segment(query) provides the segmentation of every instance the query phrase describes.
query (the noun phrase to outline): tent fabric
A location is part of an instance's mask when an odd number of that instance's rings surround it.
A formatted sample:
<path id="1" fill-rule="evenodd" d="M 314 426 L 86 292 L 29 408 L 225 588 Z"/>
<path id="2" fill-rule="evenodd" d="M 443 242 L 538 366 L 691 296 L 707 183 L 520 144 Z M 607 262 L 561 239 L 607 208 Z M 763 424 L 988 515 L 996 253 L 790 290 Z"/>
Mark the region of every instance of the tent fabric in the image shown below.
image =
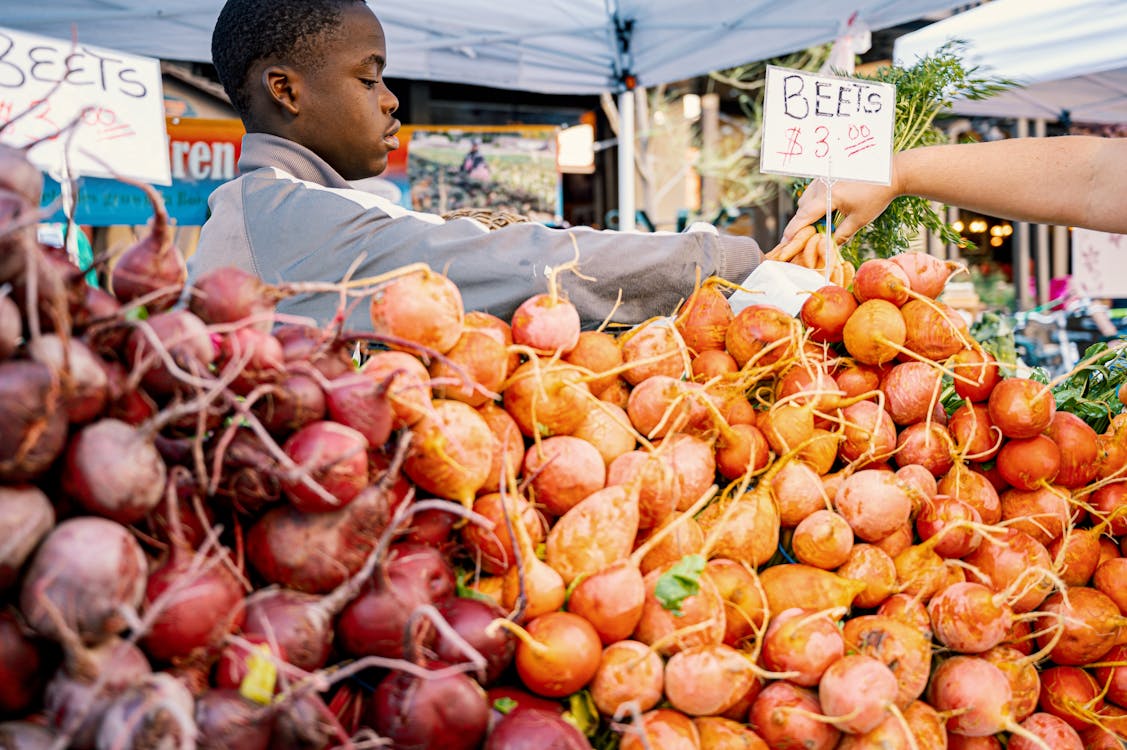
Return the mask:
<path id="1" fill-rule="evenodd" d="M 1076 122 L 1101 123 L 1127 123 L 1127 3 L 1122 0 L 996 0 L 936 23 L 896 39 L 893 58 L 900 64 L 910 65 L 919 57 L 932 52 L 951 39 L 967 43 L 966 63 L 980 66 L 982 71 L 1013 80 L 1021 85 L 989 100 L 956 102 L 952 112 L 965 115 L 1022 118 L 1066 119 Z"/>
<path id="2" fill-rule="evenodd" d="M 884 28 L 966 4 L 955 0 L 746 0 L 742 2 L 649 0 L 369 0 L 384 24 L 389 43 L 389 77 L 456 82 L 548 93 L 589 94 L 622 89 L 622 75 L 629 72 L 645 87 L 792 52 L 832 40 L 852 15 L 872 29 Z M 222 0 L 52 0 L 48 3 L 28 3 L 23 0 L 0 0 L 0 26 L 68 39 L 74 26 L 82 43 L 172 60 L 209 61 L 210 34 Z"/>

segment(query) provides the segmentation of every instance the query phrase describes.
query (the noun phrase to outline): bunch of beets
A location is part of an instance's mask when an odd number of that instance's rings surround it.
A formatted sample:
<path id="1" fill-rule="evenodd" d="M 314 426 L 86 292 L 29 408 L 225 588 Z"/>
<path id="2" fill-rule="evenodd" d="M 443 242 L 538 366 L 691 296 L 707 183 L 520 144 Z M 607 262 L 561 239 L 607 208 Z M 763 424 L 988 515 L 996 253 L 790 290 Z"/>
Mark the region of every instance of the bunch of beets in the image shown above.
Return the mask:
<path id="1" fill-rule="evenodd" d="M 155 213 L 146 236 L 98 269 L 110 292 L 91 285 L 64 252 L 38 244 L 42 178 L 20 149 L 0 151 L 0 748 L 431 748 L 438 750 L 617 747 L 627 750 L 965 748 L 1121 748 L 1127 735 L 1127 420 L 1121 403 L 1109 404 L 1105 432 L 1057 408 L 1050 386 L 1006 369 L 969 336 L 964 318 L 938 300 L 952 267 L 924 254 L 861 263 L 849 289 L 830 284 L 810 295 L 797 318 L 766 304 L 733 311 L 716 280 L 705 281 L 672 315 L 625 329 L 582 330 L 557 270 L 508 320 L 464 308 L 457 285 L 422 265 L 408 266 L 377 278 L 274 286 L 229 267 L 190 284 L 159 194 L 145 186 Z M 324 325 L 276 312 L 279 300 L 301 294 L 337 294 L 339 315 Z M 370 311 L 370 330 L 343 327 L 357 304 Z"/>

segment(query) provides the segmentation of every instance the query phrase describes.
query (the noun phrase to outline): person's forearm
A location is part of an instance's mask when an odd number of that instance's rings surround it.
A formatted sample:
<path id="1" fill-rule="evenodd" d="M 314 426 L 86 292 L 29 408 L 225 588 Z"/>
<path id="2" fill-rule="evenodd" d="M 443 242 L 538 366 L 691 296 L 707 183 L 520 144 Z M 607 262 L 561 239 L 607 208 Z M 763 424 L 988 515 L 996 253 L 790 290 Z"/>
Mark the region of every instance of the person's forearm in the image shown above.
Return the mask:
<path id="1" fill-rule="evenodd" d="M 915 195 L 995 216 L 1041 223 L 1082 226 L 1106 231 L 1127 232 L 1127 211 L 1123 210 L 1123 196 L 1127 194 L 1127 142 L 1116 139 L 1068 136 L 1064 137 L 1014 139 L 984 143 L 949 145 L 919 148 L 897 154 L 895 161 L 895 188 L 897 193 Z"/>

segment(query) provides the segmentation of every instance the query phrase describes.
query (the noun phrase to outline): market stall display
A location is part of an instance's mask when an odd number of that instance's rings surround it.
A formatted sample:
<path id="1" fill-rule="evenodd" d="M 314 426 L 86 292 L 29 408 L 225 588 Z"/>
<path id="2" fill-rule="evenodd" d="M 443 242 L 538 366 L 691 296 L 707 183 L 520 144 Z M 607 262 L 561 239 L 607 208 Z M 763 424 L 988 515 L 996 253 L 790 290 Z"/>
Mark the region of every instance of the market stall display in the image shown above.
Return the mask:
<path id="1" fill-rule="evenodd" d="M 1011 369 L 969 334 L 962 317 L 934 298 L 952 269 L 927 255 L 905 254 L 830 271 L 853 283 L 813 290 L 797 318 L 766 304 L 733 311 L 716 281 L 704 281 L 677 311 L 628 330 L 582 330 L 566 290 L 583 282 L 582 269 L 563 267 L 507 321 L 463 307 L 457 286 L 429 268 L 411 265 L 379 278 L 274 286 L 231 268 L 203 275 L 182 296 L 183 268 L 170 263 L 158 196 L 152 235 L 130 250 L 109 294 L 85 285 L 82 271 L 35 242 L 39 178 L 18 150 L 0 150 L 0 412 L 0 507 L 3 511 L 0 746 L 64 748 L 218 747 L 581 748 L 934 748 L 1006 737 L 1011 748 L 1113 747 L 1125 736 L 1122 645 L 1127 609 L 1122 582 L 1127 437 L 1125 352 L 1104 346 L 1059 384 Z M 278 298 L 305 293 L 337 293 L 342 313 L 322 328 L 275 315 Z M 370 310 L 371 331 L 341 330 L 350 305 Z"/>

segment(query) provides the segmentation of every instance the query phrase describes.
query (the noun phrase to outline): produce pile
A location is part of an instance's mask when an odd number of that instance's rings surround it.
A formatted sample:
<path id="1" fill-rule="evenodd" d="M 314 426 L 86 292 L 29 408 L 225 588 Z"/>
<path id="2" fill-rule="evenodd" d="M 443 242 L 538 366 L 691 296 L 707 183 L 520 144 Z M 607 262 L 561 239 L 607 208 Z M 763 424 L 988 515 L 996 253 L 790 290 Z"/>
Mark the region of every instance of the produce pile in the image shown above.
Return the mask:
<path id="1" fill-rule="evenodd" d="M 379 279 L 273 287 L 231 268 L 201 276 L 189 289 L 158 198 L 151 232 L 112 267 L 112 295 L 84 284 L 82 270 L 35 242 L 39 176 L 19 151 L 0 150 L 0 551 L 1 747 L 36 748 L 586 748 L 915 748 L 1114 748 L 1127 733 L 1125 494 L 1127 420 L 1118 401 L 1106 403 L 1104 431 L 1057 407 L 1051 385 L 1005 371 L 968 333 L 962 317 L 936 300 L 950 269 L 925 254 L 870 260 L 856 268 L 851 290 L 830 284 L 810 296 L 797 319 L 764 304 L 734 313 L 716 283 L 704 282 L 675 314 L 620 332 L 584 331 L 561 286 L 572 279 L 562 268 L 508 320 L 463 308 L 458 288 L 444 276 L 414 265 Z M 337 292 L 341 315 L 323 329 L 275 313 L 286 294 Z M 370 308 L 372 332 L 341 330 L 354 304 Z"/>

